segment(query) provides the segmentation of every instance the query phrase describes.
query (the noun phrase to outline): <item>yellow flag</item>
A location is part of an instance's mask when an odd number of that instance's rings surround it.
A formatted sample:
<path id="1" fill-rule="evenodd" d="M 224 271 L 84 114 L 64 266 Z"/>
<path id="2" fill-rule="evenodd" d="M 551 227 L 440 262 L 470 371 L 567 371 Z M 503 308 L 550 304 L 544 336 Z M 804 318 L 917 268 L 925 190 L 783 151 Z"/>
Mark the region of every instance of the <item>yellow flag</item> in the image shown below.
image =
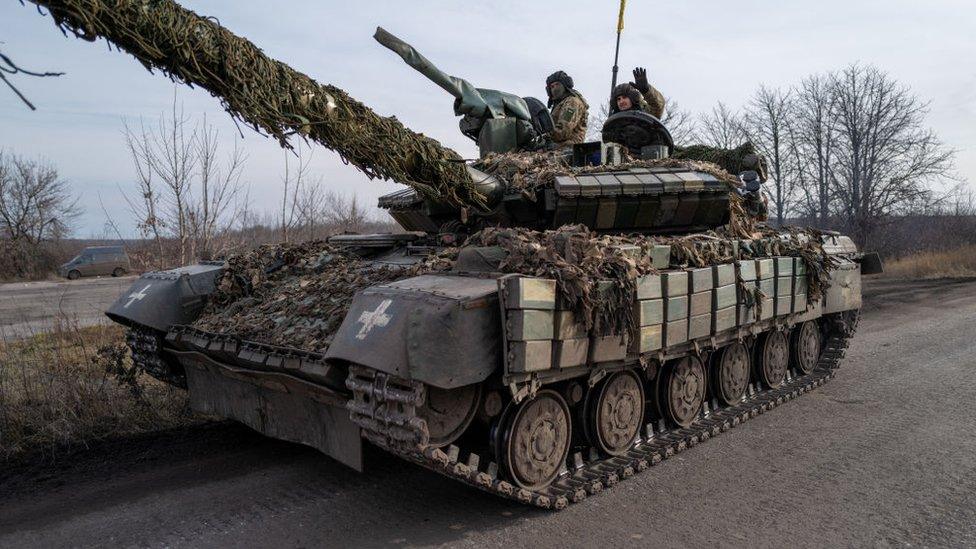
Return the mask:
<path id="1" fill-rule="evenodd" d="M 618 18 L 618 26 L 617 30 L 619 34 L 624 28 L 624 12 L 625 8 L 626 0 L 620 0 L 620 6 Z"/>

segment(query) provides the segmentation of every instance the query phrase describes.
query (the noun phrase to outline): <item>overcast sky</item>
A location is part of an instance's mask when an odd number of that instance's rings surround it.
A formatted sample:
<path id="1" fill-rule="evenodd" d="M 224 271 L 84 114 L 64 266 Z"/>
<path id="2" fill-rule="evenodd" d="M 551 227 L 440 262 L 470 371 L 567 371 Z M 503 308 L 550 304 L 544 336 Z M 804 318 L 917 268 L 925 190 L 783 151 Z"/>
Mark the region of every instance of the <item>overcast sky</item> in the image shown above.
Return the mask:
<path id="1" fill-rule="evenodd" d="M 295 0 L 289 2 L 215 0 L 181 2 L 199 13 L 217 17 L 228 29 L 253 41 L 268 54 L 324 83 L 335 84 L 383 115 L 395 115 L 410 128 L 436 138 L 469 158 L 476 155 L 474 144 L 458 132 L 451 98 L 371 38 L 377 24 L 409 42 L 447 73 L 469 79 L 474 85 L 544 98 L 544 78 L 559 68 L 573 75 L 578 87 L 594 106 L 608 93 L 616 23 L 617 0 L 515 2 L 371 1 L 342 2 Z M 976 170 L 976 4 L 971 0 L 690 1 L 674 2 L 632 0 L 628 2 L 620 65 L 625 78 L 634 65 L 646 66 L 653 83 L 685 109 L 696 112 L 710 109 L 719 99 L 734 107 L 742 105 L 760 84 L 791 87 L 806 75 L 841 68 L 853 62 L 877 65 L 930 103 L 929 124 L 957 154 L 957 172 L 971 179 Z M 243 140 L 216 100 L 200 89 L 177 88 L 165 77 L 148 73 L 131 56 L 107 49 L 105 42 L 89 43 L 64 36 L 32 7 L 9 0 L 0 9 L 0 48 L 25 68 L 66 72 L 65 77 L 38 79 L 16 76 L 15 83 L 39 108 L 32 113 L 4 87 L 0 89 L 0 150 L 53 162 L 80 195 L 85 214 L 77 223 L 77 237 L 102 235 L 105 218 L 98 199 L 126 232 L 136 234 L 119 190 L 132 192 L 134 169 L 124 147 L 122 120 L 153 122 L 170 107 L 175 90 L 188 115 L 207 118 L 218 126 L 227 149 L 238 139 L 249 155 L 245 172 L 254 207 L 270 209 L 278 197 L 285 153 L 271 140 L 245 129 Z M 368 180 L 324 148 L 315 147 L 313 165 L 331 187 L 369 202 L 398 185 Z"/>

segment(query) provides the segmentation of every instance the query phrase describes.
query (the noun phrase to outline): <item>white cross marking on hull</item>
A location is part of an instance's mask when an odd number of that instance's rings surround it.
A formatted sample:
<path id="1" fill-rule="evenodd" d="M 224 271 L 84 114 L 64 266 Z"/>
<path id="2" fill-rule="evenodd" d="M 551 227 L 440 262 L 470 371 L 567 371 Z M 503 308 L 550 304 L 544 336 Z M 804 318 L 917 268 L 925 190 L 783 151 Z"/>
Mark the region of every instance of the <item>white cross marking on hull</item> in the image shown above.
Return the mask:
<path id="1" fill-rule="evenodd" d="M 148 294 L 144 293 L 150 288 L 151 284 L 147 284 L 143 289 L 138 292 L 133 292 L 135 293 L 130 294 L 128 302 L 124 306 L 124 308 L 128 308 L 134 301 L 139 300 L 141 301 Z"/>
<path id="2" fill-rule="evenodd" d="M 381 302 L 374 311 L 364 311 L 359 317 L 358 322 L 362 323 L 362 327 L 355 337 L 360 340 L 364 340 L 372 329 L 377 326 L 383 327 L 387 325 L 393 316 L 385 314 L 385 312 L 392 302 L 389 298 Z"/>

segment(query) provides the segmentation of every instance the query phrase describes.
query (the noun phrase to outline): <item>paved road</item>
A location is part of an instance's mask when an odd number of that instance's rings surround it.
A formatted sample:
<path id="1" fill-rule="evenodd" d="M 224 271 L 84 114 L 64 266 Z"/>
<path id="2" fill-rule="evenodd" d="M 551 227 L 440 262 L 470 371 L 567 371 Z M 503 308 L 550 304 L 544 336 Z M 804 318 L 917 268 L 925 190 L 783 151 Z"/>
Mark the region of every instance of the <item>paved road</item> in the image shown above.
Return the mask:
<path id="1" fill-rule="evenodd" d="M 64 280 L 55 282 L 49 281 L 0 284 L 0 338 L 20 337 L 50 330 L 57 320 L 84 326 L 109 322 L 102 312 L 129 287 L 137 276 L 116 277 L 83 278 L 73 281 Z"/>
<path id="2" fill-rule="evenodd" d="M 826 546 L 976 546 L 976 431 L 972 411 L 976 388 L 976 281 L 872 284 L 860 330 L 838 377 L 826 386 L 671 459 L 609 491 L 559 513 L 538 511 L 474 491 L 374 450 L 367 451 L 367 474 L 358 475 L 306 448 L 263 438 L 236 426 L 219 424 L 137 440 L 107 443 L 76 456 L 58 469 L 38 465 L 34 470 L 0 472 L 0 546 L 134 545 L 145 546 L 534 546 L 538 547 L 659 546 L 821 547 Z"/>

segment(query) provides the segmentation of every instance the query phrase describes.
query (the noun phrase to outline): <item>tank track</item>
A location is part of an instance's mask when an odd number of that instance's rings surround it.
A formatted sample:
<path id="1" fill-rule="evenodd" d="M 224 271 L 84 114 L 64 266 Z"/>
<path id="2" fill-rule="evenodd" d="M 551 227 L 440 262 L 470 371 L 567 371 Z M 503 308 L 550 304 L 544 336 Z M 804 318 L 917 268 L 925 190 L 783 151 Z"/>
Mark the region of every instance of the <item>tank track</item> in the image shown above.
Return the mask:
<path id="1" fill-rule="evenodd" d="M 130 350 L 133 364 L 155 378 L 181 388 L 187 388 L 186 377 L 182 370 L 176 371 L 173 367 L 162 355 L 161 349 L 164 335 L 149 328 L 135 326 L 126 331 L 126 342 Z"/>
<path id="2" fill-rule="evenodd" d="M 483 463 L 481 457 L 452 445 L 443 449 L 427 447 L 426 423 L 413 413 L 423 400 L 423 384 L 396 379 L 371 369 L 352 367 L 346 384 L 355 396 L 347 405 L 354 421 L 361 426 L 366 439 L 388 451 L 431 470 L 493 494 L 543 508 L 560 510 L 596 494 L 681 452 L 722 433 L 824 384 L 834 377 L 856 326 L 857 316 L 838 321 L 825 340 L 817 367 L 810 374 L 795 376 L 791 373 L 784 384 L 777 388 L 756 392 L 751 384 L 746 398 L 737 405 L 719 408 L 716 401 L 706 402 L 700 417 L 688 428 L 665 429 L 662 421 L 658 426 L 648 424 L 631 450 L 619 457 L 600 457 L 593 448 L 586 457 L 580 452 L 570 455 L 573 464 L 550 485 L 540 490 L 526 490 L 499 477 L 496 462 Z"/>

